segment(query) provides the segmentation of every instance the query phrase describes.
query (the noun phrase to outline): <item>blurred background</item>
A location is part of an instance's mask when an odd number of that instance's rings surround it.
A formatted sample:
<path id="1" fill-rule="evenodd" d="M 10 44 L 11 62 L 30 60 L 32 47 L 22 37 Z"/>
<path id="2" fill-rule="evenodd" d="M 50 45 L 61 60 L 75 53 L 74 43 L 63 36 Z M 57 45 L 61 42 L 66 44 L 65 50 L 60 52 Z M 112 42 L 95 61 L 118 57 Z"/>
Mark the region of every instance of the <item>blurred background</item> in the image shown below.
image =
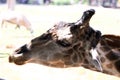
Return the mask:
<path id="1" fill-rule="evenodd" d="M 79 4 L 77 3 L 81 4 L 85 4 L 93 6 L 101 6 L 105 7 L 116 8 L 120 7 L 120 0 L 16 0 L 16 3 L 19 4 L 25 4 L 38 5 L 47 5 L 45 4 L 50 5 L 48 4 L 57 5 L 66 5 Z M 7 0 L 0 0 L 0 4 L 5 4 Z"/>

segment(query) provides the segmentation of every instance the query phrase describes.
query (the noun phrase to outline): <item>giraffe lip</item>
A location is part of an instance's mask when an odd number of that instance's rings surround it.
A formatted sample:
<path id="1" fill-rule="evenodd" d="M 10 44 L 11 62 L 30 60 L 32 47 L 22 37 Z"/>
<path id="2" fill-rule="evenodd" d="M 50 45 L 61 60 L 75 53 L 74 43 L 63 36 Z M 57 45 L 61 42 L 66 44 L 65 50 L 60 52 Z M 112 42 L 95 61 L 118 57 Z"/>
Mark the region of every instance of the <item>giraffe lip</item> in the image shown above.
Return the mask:
<path id="1" fill-rule="evenodd" d="M 9 56 L 9 63 L 15 63 L 17 65 L 21 65 L 25 64 L 25 61 L 18 61 L 15 57 L 11 56 Z"/>
<path id="2" fill-rule="evenodd" d="M 9 56 L 9 61 L 10 63 L 14 62 L 14 58 L 13 60 L 12 56 Z"/>

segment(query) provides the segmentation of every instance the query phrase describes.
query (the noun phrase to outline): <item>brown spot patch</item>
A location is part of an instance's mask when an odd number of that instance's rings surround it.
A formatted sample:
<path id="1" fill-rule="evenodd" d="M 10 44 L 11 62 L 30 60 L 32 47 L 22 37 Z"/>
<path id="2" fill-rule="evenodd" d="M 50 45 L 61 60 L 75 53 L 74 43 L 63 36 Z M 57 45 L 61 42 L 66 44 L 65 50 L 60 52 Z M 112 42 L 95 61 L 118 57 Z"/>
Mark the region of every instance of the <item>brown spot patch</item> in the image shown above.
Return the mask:
<path id="1" fill-rule="evenodd" d="M 106 51 L 112 50 L 107 46 L 102 47 L 104 46 L 100 47 L 100 49 L 104 52 L 108 52 Z"/>
<path id="2" fill-rule="evenodd" d="M 75 63 L 77 63 L 79 59 L 78 60 L 78 55 L 75 53 L 74 53 L 71 58 L 73 59 L 71 60 Z"/>
<path id="3" fill-rule="evenodd" d="M 103 35 L 102 38 L 103 36 L 108 46 L 109 45 L 111 47 L 116 48 L 120 47 L 120 36 L 110 35 Z"/>
<path id="4" fill-rule="evenodd" d="M 105 62 L 105 58 L 103 57 L 101 57 L 101 62 L 104 63 Z"/>
<path id="5" fill-rule="evenodd" d="M 113 73 L 105 70 L 102 72 L 108 74 L 113 75 Z"/>
<path id="6" fill-rule="evenodd" d="M 105 56 L 110 60 L 113 61 L 113 60 L 117 60 L 119 57 L 115 52 L 111 51 Z"/>
<path id="7" fill-rule="evenodd" d="M 114 67 L 112 66 L 114 65 L 110 64 L 105 65 L 108 67 L 106 68 L 110 68 L 110 69 Z"/>
<path id="8" fill-rule="evenodd" d="M 118 72 L 120 73 L 120 60 L 115 62 L 115 66 Z"/>
<path id="9" fill-rule="evenodd" d="M 90 64 L 89 63 L 87 59 L 84 59 L 84 63 L 86 64 Z"/>
<path id="10" fill-rule="evenodd" d="M 104 38 L 102 38 L 100 42 L 100 44 L 104 46 L 105 44 L 106 46 L 106 41 L 105 43 Z"/>

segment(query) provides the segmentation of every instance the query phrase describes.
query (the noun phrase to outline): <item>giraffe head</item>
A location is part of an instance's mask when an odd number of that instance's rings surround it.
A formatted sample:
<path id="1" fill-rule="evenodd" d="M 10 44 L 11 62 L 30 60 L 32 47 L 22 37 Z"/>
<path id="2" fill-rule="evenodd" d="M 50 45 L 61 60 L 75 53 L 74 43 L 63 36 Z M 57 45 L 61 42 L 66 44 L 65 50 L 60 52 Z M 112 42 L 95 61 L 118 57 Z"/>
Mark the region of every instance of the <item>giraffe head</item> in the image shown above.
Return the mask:
<path id="1" fill-rule="evenodd" d="M 71 23 L 61 22 L 55 25 L 45 33 L 31 40 L 32 41 L 28 44 L 23 45 L 23 46 L 16 50 L 14 52 L 9 58 L 9 62 L 13 62 L 16 64 L 21 65 L 26 63 L 30 63 L 30 62 L 42 64 L 50 66 L 58 67 L 62 67 L 77 66 L 84 65 L 84 63 L 87 64 L 91 62 L 92 62 L 92 57 L 90 53 L 90 50 L 96 46 L 98 42 L 100 37 L 101 37 L 101 32 L 93 29 L 89 26 L 89 22 L 92 16 L 94 15 L 95 11 L 92 9 L 85 11 L 82 16 L 81 19 L 74 23 Z"/>

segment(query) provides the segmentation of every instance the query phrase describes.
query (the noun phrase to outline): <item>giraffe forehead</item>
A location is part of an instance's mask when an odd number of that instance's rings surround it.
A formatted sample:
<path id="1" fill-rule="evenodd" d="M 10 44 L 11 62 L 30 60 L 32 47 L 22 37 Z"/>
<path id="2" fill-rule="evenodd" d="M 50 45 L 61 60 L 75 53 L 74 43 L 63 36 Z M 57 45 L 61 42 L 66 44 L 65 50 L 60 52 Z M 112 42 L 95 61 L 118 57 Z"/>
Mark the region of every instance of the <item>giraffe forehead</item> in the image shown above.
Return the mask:
<path id="1" fill-rule="evenodd" d="M 71 43 L 73 35 L 71 32 L 71 26 L 74 26 L 74 23 L 72 23 L 62 22 L 64 21 L 60 22 L 54 25 L 55 26 L 48 30 L 48 33 L 51 33 L 52 37 L 52 39 L 59 43 L 62 43 L 60 42 L 64 43 L 65 41 L 65 45 L 67 41 L 67 45 L 69 43 Z"/>
<path id="2" fill-rule="evenodd" d="M 70 27 L 65 27 L 60 29 L 57 31 L 58 40 L 59 39 L 68 39 L 72 37 L 71 30 L 70 32 Z"/>

